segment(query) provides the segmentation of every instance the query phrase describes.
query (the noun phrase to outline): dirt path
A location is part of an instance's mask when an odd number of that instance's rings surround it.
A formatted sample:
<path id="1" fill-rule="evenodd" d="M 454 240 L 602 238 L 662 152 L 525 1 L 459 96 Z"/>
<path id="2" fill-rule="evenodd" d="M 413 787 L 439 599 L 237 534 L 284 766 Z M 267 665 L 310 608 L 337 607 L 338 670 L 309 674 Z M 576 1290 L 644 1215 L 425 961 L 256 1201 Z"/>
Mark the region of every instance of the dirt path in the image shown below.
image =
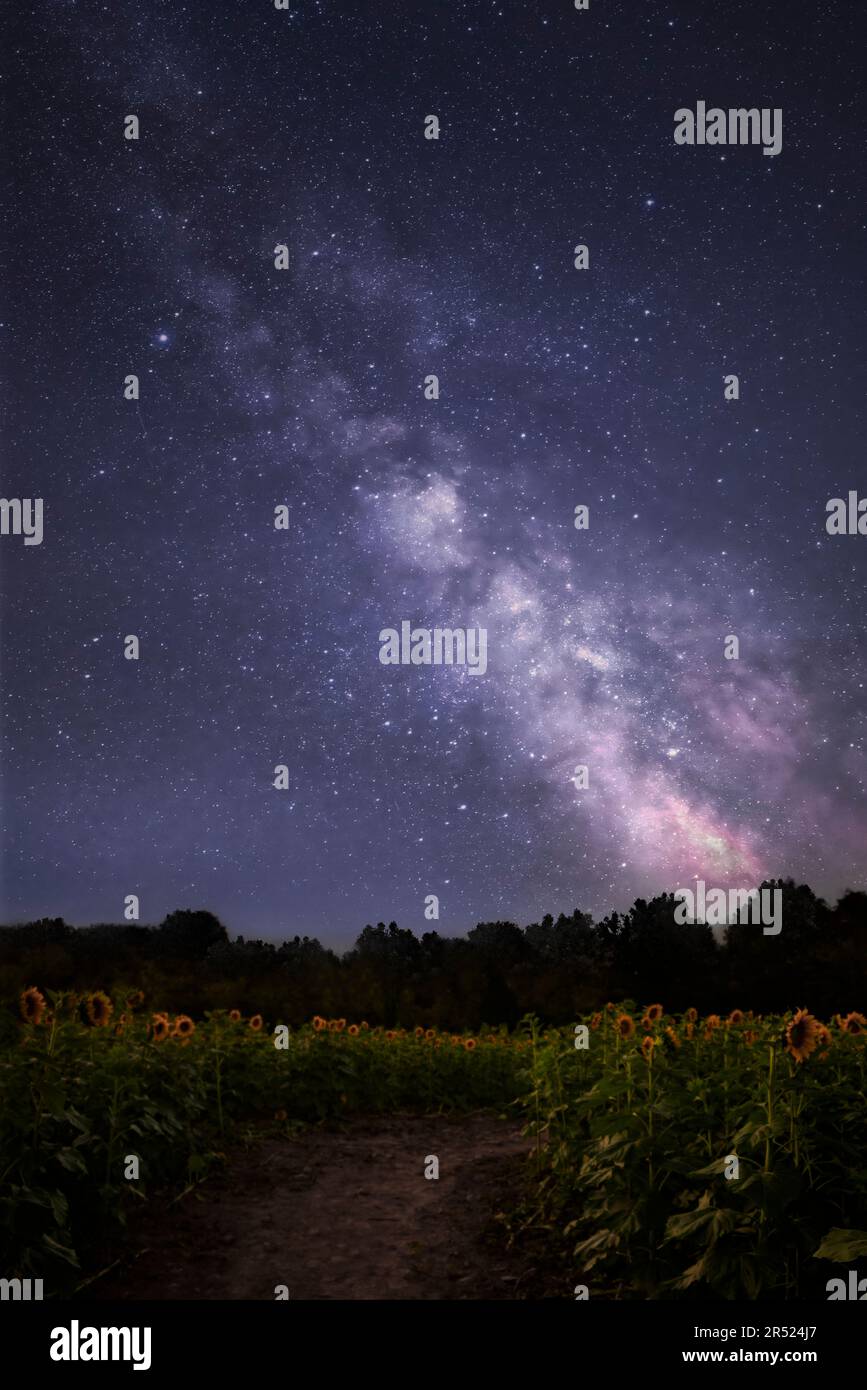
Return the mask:
<path id="1" fill-rule="evenodd" d="M 521 1296 L 522 1269 L 495 1233 L 492 1218 L 518 1189 L 528 1144 L 513 1122 L 485 1114 L 456 1117 L 387 1116 L 309 1131 L 294 1139 L 272 1139 L 234 1156 L 224 1172 L 169 1209 L 149 1211 L 131 1239 L 130 1259 L 92 1286 L 91 1297 L 102 1299 L 275 1299 L 275 1285 L 287 1285 L 289 1299 L 509 1299 Z M 425 1158 L 433 1154 L 439 1159 L 439 1180 L 425 1179 Z"/>

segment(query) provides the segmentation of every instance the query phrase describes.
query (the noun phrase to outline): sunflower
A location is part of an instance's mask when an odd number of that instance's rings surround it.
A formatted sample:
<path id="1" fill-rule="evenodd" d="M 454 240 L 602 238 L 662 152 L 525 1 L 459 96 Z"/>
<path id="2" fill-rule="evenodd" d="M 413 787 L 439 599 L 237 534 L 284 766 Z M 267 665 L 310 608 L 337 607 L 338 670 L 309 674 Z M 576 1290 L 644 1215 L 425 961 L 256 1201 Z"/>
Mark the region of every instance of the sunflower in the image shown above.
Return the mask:
<path id="1" fill-rule="evenodd" d="M 747 1046 L 751 1046 L 758 1040 L 758 1034 L 752 1029 L 746 1029 L 742 1036 L 744 1041 Z"/>
<path id="2" fill-rule="evenodd" d="M 850 1012 L 848 1015 L 842 1018 L 838 1015 L 838 1021 L 842 1030 L 852 1035 L 857 1036 L 867 1031 L 867 1020 L 862 1013 L 854 1012 Z"/>
<path id="3" fill-rule="evenodd" d="M 346 1018 L 341 1018 L 336 1021 L 336 1031 L 341 1032 L 345 1029 L 346 1025 Z"/>
<path id="4" fill-rule="evenodd" d="M 288 1118 L 286 1110 L 282 1109 L 275 1112 L 275 1121 L 281 1122 L 285 1122 Z"/>
<path id="5" fill-rule="evenodd" d="M 694 1024 L 698 1018 L 698 1013 L 697 1008 L 691 1007 L 686 1010 L 685 1017 L 689 1023 Z"/>
<path id="6" fill-rule="evenodd" d="M 263 1019 L 261 1014 L 256 1014 L 249 1019 L 249 1026 L 253 1031 L 257 1032 L 261 1031 L 263 1024 Z"/>
<path id="7" fill-rule="evenodd" d="M 41 1022 L 46 1008 L 46 1000 L 40 991 L 35 987 L 28 987 L 20 993 L 19 1006 L 22 1018 L 26 1022 L 37 1025 Z"/>
<path id="8" fill-rule="evenodd" d="M 424 1035 L 424 1030 L 421 1026 L 417 1026 L 414 1031 L 414 1035 L 416 1039 L 421 1039 Z"/>
<path id="9" fill-rule="evenodd" d="M 652 1059 L 654 1049 L 656 1044 L 654 1038 L 650 1036 L 646 1036 L 642 1039 L 641 1046 L 641 1051 L 645 1061 L 650 1063 Z"/>
<path id="10" fill-rule="evenodd" d="M 88 1020 L 94 1027 L 102 1027 L 107 1026 L 113 1012 L 113 1003 L 103 991 L 96 991 L 88 996 L 85 1006 Z"/>
<path id="11" fill-rule="evenodd" d="M 744 1016 L 743 1012 L 739 1009 L 733 1009 L 728 1017 L 727 1023 L 730 1025 L 737 1025 L 743 1022 Z"/>
<path id="12" fill-rule="evenodd" d="M 635 1031 L 635 1023 L 631 1016 L 624 1014 L 618 1016 L 615 1025 L 615 1029 L 619 1037 L 624 1040 L 632 1037 Z"/>
<path id="13" fill-rule="evenodd" d="M 176 1017 L 171 1036 L 185 1038 L 191 1036 L 195 1029 L 195 1025 L 192 1019 L 186 1015 L 181 1015 Z"/>
<path id="14" fill-rule="evenodd" d="M 590 1028 L 595 1031 L 599 1028 L 602 1018 L 601 1012 L 596 1012 L 591 1017 L 590 1024 Z"/>
<path id="15" fill-rule="evenodd" d="M 645 1012 L 645 1017 L 649 1019 L 653 1022 L 658 1021 L 663 1017 L 664 1009 L 661 1004 L 653 1004 L 648 1006 Z"/>
<path id="16" fill-rule="evenodd" d="M 800 1009 L 796 1013 L 786 1029 L 787 1052 L 799 1063 L 803 1062 L 815 1049 L 817 1045 L 817 1020 L 805 1009 Z"/>
<path id="17" fill-rule="evenodd" d="M 360 1025 L 361 1031 L 369 1031 L 369 1025 L 367 1021 L 362 1021 Z"/>
<path id="18" fill-rule="evenodd" d="M 387 1030 L 384 1035 L 386 1041 L 391 1042 L 395 1040 L 396 1036 L 395 1032 L 392 1030 Z"/>
<path id="19" fill-rule="evenodd" d="M 348 1027 L 347 1031 L 348 1035 L 353 1037 L 358 1035 L 360 1030 L 357 1024 L 353 1024 Z"/>
<path id="20" fill-rule="evenodd" d="M 642 1027 L 645 1033 L 651 1033 L 654 1027 L 654 1022 L 646 1013 L 641 1020 Z"/>
<path id="21" fill-rule="evenodd" d="M 230 1022 L 237 1023 L 241 1021 L 241 1012 L 236 1008 L 234 1008 L 229 1011 L 228 1017 Z"/>
<path id="22" fill-rule="evenodd" d="M 819 1023 L 817 1026 L 817 1045 L 824 1048 L 829 1046 L 831 1042 L 831 1035 L 829 1029 L 823 1024 Z"/>
<path id="23" fill-rule="evenodd" d="M 671 1047 L 672 1050 L 676 1051 L 680 1049 L 681 1043 L 679 1038 L 675 1030 L 672 1026 L 667 1026 L 665 1030 L 665 1037 L 667 1045 Z"/>
<path id="24" fill-rule="evenodd" d="M 127 996 L 125 1003 L 128 1009 L 133 1010 L 141 1006 L 144 1001 L 144 993 L 140 990 L 136 990 Z"/>
<path id="25" fill-rule="evenodd" d="M 155 1042 L 161 1042 L 168 1037 L 170 1025 L 167 1016 L 163 1014 L 154 1014 L 152 1021 L 151 1030 L 152 1040 Z"/>
<path id="26" fill-rule="evenodd" d="M 689 1020 L 686 1024 L 686 1036 L 688 1040 L 693 1040 L 695 1029 L 695 1023 Z"/>
<path id="27" fill-rule="evenodd" d="M 465 1049 L 469 1052 L 475 1050 L 477 1044 L 475 1038 L 469 1037 L 471 1038 L 466 1039 L 463 1045 Z"/>
<path id="28" fill-rule="evenodd" d="M 428 1028 L 425 1033 L 425 1037 L 427 1041 L 432 1041 L 436 1036 L 436 1031 L 432 1028 Z"/>

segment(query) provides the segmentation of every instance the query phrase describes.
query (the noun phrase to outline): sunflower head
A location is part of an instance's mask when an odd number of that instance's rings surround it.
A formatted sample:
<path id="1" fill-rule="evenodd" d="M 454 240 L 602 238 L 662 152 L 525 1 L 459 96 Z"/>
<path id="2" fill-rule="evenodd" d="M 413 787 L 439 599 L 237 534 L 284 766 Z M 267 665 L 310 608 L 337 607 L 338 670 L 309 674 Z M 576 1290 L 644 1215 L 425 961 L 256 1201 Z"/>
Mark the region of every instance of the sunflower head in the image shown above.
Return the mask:
<path id="1" fill-rule="evenodd" d="M 658 1003 L 649 1005 L 646 1010 L 645 1016 L 653 1022 L 659 1021 L 663 1017 L 664 1011 L 663 1005 Z"/>
<path id="2" fill-rule="evenodd" d="M 288 1119 L 287 1113 L 285 1109 L 281 1109 L 275 1112 L 275 1120 L 279 1122 L 284 1122 Z"/>
<path id="3" fill-rule="evenodd" d="M 348 1035 L 353 1036 L 353 1037 L 358 1035 L 360 1031 L 358 1025 L 354 1024 L 350 1024 L 347 1030 Z"/>
<path id="4" fill-rule="evenodd" d="M 672 1051 L 677 1052 L 681 1047 L 681 1042 L 675 1030 L 672 1026 L 666 1026 L 664 1036 L 666 1046 Z"/>
<path id="5" fill-rule="evenodd" d="M 686 1010 L 685 1017 L 687 1021 L 694 1025 L 698 1018 L 698 1012 L 696 1008 L 691 1007 Z"/>
<path id="6" fill-rule="evenodd" d="M 22 1019 L 26 1022 L 35 1025 L 41 1024 L 46 1008 L 46 1000 L 40 991 L 36 987 L 30 986 L 21 992 L 19 1000 L 19 1006 Z"/>
<path id="7" fill-rule="evenodd" d="M 228 1017 L 231 1022 L 236 1023 L 241 1022 L 241 1012 L 236 1008 L 234 1008 L 229 1011 Z"/>
<path id="8" fill-rule="evenodd" d="M 261 1031 L 263 1026 L 263 1019 L 261 1014 L 254 1014 L 249 1021 L 249 1026 L 253 1032 L 257 1032 Z"/>
<path id="9" fill-rule="evenodd" d="M 391 1042 L 395 1040 L 396 1035 L 394 1030 L 387 1030 L 384 1035 L 386 1041 Z"/>
<path id="10" fill-rule="evenodd" d="M 687 1039 L 691 1041 L 694 1037 L 695 1029 L 695 1023 L 692 1021 L 687 1021 L 685 1030 Z"/>
<path id="11" fill-rule="evenodd" d="M 727 1022 L 731 1025 L 738 1025 L 744 1021 L 744 1013 L 739 1009 L 733 1009 L 728 1017 Z"/>
<path id="12" fill-rule="evenodd" d="M 369 1031 L 369 1025 L 367 1021 L 362 1021 L 360 1025 L 361 1031 Z"/>
<path id="13" fill-rule="evenodd" d="M 619 1037 L 624 1040 L 632 1037 L 635 1031 L 635 1023 L 631 1016 L 625 1013 L 618 1016 L 615 1025 L 615 1029 Z"/>
<path id="14" fill-rule="evenodd" d="M 428 1028 L 425 1032 L 425 1037 L 427 1041 L 431 1041 L 437 1036 L 434 1028 Z"/>
<path id="15" fill-rule="evenodd" d="M 799 1009 L 786 1028 L 786 1049 L 793 1058 L 799 1063 L 804 1062 L 816 1048 L 818 1040 L 818 1021 L 805 1009 Z"/>
<path id="16" fill-rule="evenodd" d="M 464 1043 L 465 1050 L 469 1052 L 474 1051 L 477 1045 L 475 1038 L 469 1037 L 471 1038 L 466 1039 Z"/>
<path id="17" fill-rule="evenodd" d="M 839 1019 L 841 1029 L 845 1032 L 857 1036 L 863 1034 L 867 1029 L 867 1020 L 862 1013 L 855 1012 L 851 1012 L 844 1017 Z"/>
<path id="18" fill-rule="evenodd" d="M 172 1036 L 184 1038 L 191 1036 L 195 1029 L 195 1025 L 192 1019 L 186 1015 L 178 1015 L 175 1020 L 172 1032 Z"/>
<path id="19" fill-rule="evenodd" d="M 336 1021 L 336 1031 L 341 1032 L 346 1028 L 346 1018 L 341 1018 Z"/>
<path id="20" fill-rule="evenodd" d="M 421 1026 L 417 1026 L 414 1031 L 415 1038 L 420 1039 L 424 1036 L 424 1030 Z"/>
<path id="21" fill-rule="evenodd" d="M 168 1037 L 170 1029 L 169 1021 L 166 1015 L 162 1014 L 154 1014 L 152 1019 L 151 1028 L 151 1034 L 153 1042 L 162 1042 Z"/>
<path id="22" fill-rule="evenodd" d="M 656 1044 L 654 1038 L 648 1035 L 643 1038 L 641 1044 L 641 1052 L 645 1061 L 649 1063 L 652 1061 L 653 1052 Z"/>
<path id="23" fill-rule="evenodd" d="M 103 991 L 95 991 L 88 996 L 85 1006 L 87 1018 L 91 1025 L 97 1027 L 104 1027 L 108 1025 L 113 1011 L 113 1003 Z"/>
<path id="24" fill-rule="evenodd" d="M 591 1016 L 590 1025 L 591 1030 L 597 1030 L 601 1024 L 602 1016 L 601 1012 L 596 1012 Z"/>
<path id="25" fill-rule="evenodd" d="M 126 997 L 126 1007 L 131 1011 L 141 1007 L 144 1001 L 144 993 L 140 990 L 135 990 Z"/>
<path id="26" fill-rule="evenodd" d="M 752 1046 L 757 1041 L 758 1035 L 753 1029 L 747 1028 L 742 1035 L 744 1043 L 748 1046 Z"/>

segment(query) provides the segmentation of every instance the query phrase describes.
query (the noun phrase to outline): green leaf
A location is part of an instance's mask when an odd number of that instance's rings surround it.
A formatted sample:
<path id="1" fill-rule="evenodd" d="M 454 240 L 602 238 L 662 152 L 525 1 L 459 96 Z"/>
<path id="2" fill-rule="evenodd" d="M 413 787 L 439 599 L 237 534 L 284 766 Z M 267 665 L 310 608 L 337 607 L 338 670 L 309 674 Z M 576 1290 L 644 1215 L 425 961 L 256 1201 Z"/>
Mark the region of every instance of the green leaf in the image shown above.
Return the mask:
<path id="1" fill-rule="evenodd" d="M 69 1147 L 58 1151 L 56 1155 L 57 1160 L 68 1171 L 87 1175 L 88 1171 L 86 1163 L 77 1149 Z"/>
<path id="2" fill-rule="evenodd" d="M 867 1256 L 867 1231 L 833 1228 L 825 1237 L 816 1251 L 814 1257 L 839 1262 L 849 1262 L 861 1257 Z"/>
<path id="3" fill-rule="evenodd" d="M 64 1245 L 46 1233 L 42 1237 L 44 1243 L 50 1251 L 69 1264 L 77 1268 L 79 1267 L 79 1261 L 75 1250 L 70 1247 Z"/>

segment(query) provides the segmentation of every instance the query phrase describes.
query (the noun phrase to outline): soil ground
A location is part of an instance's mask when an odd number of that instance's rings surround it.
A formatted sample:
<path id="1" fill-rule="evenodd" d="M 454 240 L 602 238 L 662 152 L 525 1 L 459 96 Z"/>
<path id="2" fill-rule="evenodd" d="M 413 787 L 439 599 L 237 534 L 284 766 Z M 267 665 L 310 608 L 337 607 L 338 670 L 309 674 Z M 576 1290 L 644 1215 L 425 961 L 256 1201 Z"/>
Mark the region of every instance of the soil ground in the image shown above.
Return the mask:
<path id="1" fill-rule="evenodd" d="M 362 1300 L 515 1299 L 529 1296 L 533 1272 L 522 1266 L 522 1257 L 508 1248 L 495 1216 L 519 1194 L 525 1157 L 531 1145 L 512 1121 L 482 1113 L 460 1116 L 383 1116 L 309 1129 L 294 1137 L 269 1138 L 230 1155 L 225 1169 L 174 1205 L 152 1203 L 130 1230 L 123 1261 L 87 1289 L 89 1298 L 124 1300 L 274 1300 L 276 1286 L 285 1284 L 290 1300 Z M 425 1159 L 432 1154 L 439 1159 L 439 1179 L 425 1179 Z"/>

